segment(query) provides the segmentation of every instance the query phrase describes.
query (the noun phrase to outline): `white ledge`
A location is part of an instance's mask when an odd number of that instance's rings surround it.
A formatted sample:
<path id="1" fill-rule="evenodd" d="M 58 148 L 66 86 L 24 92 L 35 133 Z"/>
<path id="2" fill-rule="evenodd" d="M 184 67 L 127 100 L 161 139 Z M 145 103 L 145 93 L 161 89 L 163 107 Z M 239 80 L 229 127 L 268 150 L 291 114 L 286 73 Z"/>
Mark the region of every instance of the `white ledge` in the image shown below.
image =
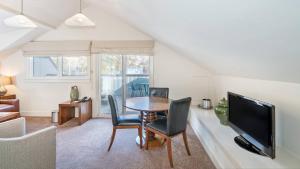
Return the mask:
<path id="1" fill-rule="evenodd" d="M 190 124 L 210 157 L 217 168 L 245 168 L 250 169 L 262 168 L 266 169 L 283 168 L 300 168 L 300 160 L 295 156 L 289 153 L 282 148 L 276 146 L 276 158 L 272 160 L 271 158 L 266 157 L 255 154 L 247 151 L 239 147 L 234 141 L 234 137 L 239 135 L 232 129 L 228 126 L 221 125 L 218 119 L 213 110 L 207 110 L 201 109 L 197 107 L 191 107 L 191 113 L 189 119 Z"/>

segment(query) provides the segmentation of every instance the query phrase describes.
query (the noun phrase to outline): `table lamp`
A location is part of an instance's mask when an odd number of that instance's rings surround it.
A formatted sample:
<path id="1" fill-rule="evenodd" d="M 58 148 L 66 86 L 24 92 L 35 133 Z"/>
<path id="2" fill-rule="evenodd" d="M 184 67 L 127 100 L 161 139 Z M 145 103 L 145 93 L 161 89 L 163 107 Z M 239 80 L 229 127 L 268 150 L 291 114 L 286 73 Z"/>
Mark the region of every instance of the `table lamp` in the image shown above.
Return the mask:
<path id="1" fill-rule="evenodd" d="M 0 96 L 4 96 L 7 92 L 7 88 L 6 90 L 5 86 L 8 85 L 12 84 L 11 77 L 7 76 L 0 76 Z"/>

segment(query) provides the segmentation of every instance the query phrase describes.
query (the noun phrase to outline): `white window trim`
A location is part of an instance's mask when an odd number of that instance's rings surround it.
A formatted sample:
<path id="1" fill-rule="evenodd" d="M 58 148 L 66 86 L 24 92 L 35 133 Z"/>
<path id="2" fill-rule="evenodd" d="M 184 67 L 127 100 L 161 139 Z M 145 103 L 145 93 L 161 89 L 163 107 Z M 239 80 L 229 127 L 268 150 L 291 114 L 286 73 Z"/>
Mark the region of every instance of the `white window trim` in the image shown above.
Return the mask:
<path id="1" fill-rule="evenodd" d="M 62 67 L 62 57 L 66 57 L 77 56 L 79 55 L 70 55 L 66 56 L 56 55 L 51 55 L 51 56 L 60 58 L 59 59 L 58 66 L 58 76 L 48 77 L 34 77 L 33 74 L 33 57 L 42 57 L 47 55 L 40 55 L 36 56 L 28 56 L 28 58 L 26 60 L 26 78 L 25 80 L 29 82 L 46 82 L 44 83 L 51 82 L 84 82 L 90 82 L 91 80 L 91 57 L 90 55 L 86 56 L 88 60 L 88 71 L 86 76 L 63 76 Z"/>

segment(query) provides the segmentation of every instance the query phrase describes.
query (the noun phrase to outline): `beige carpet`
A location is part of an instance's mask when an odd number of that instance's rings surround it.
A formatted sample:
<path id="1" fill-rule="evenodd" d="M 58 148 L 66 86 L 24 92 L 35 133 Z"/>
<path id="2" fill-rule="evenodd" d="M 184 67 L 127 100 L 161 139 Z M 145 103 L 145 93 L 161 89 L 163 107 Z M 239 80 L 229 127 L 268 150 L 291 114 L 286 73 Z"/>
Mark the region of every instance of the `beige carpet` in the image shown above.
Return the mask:
<path id="1" fill-rule="evenodd" d="M 63 125 L 58 127 L 57 134 L 57 168 L 60 169 L 143 169 L 153 169 L 170 168 L 167 156 L 166 146 L 149 150 L 148 151 L 139 149 L 135 142 L 135 139 L 137 135 L 137 130 L 132 129 L 128 130 L 117 130 L 115 141 L 110 152 L 107 152 L 107 150 L 112 130 L 111 119 L 93 119 L 78 127 L 75 120 L 71 121 Z M 175 137 L 172 142 L 174 167 L 180 169 L 213 169 L 215 168 L 198 139 L 190 127 L 188 127 L 187 134 L 192 156 L 188 156 L 183 143 L 182 136 Z M 49 119 L 43 118 L 27 118 L 27 126 L 28 133 L 50 125 Z"/>

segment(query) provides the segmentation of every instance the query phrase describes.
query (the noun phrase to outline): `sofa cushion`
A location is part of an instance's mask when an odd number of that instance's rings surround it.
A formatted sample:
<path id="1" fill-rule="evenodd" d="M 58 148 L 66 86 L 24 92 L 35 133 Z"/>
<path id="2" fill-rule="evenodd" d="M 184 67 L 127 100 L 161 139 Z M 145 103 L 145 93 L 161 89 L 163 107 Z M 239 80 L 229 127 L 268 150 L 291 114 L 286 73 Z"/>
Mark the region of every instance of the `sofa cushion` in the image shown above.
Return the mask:
<path id="1" fill-rule="evenodd" d="M 7 112 L 5 111 L 12 112 L 19 112 L 19 100 L 17 99 L 0 99 L 0 105 L 2 105 L 2 108 L 0 108 L 0 112 Z M 12 106 L 14 107 L 9 107 L 6 105 Z"/>
<path id="2" fill-rule="evenodd" d="M 15 110 L 13 109 L 15 108 L 14 105 L 2 104 L 0 104 L 0 111 L 2 112 Z"/>

